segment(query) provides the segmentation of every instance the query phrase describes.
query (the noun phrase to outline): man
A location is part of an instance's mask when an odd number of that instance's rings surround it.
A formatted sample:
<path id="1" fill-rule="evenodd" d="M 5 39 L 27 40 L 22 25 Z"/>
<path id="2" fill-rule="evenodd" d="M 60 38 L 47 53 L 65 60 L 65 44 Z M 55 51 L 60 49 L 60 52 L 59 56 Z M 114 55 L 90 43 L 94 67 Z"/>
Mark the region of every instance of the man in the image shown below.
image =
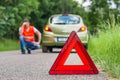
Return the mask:
<path id="1" fill-rule="evenodd" d="M 39 48 L 40 46 L 39 45 L 41 41 L 41 33 L 33 26 L 31 26 L 29 20 L 24 20 L 23 24 L 22 25 L 19 29 L 19 37 L 20 41 L 21 53 L 24 54 L 25 54 L 25 51 L 27 48 L 28 54 L 31 54 L 31 50 L 34 50 Z M 35 35 L 36 34 L 38 38 L 38 40 L 39 41 L 35 42 L 35 37 L 34 39 Z"/>

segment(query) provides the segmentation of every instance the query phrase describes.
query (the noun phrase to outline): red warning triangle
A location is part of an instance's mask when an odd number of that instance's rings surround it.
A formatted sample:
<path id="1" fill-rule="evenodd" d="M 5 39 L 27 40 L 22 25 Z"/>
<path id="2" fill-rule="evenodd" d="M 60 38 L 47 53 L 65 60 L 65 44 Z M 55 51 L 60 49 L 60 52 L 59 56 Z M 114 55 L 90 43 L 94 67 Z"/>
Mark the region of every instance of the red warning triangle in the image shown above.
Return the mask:
<path id="1" fill-rule="evenodd" d="M 63 48 L 57 58 L 50 70 L 49 73 L 50 74 L 98 74 L 98 71 L 92 60 L 84 47 L 77 35 L 75 31 L 73 31 L 70 35 L 70 36 L 66 42 Z M 84 65 L 64 65 L 65 62 L 70 54 L 70 52 L 73 50 L 71 49 L 75 49 L 77 53 L 82 61 Z"/>

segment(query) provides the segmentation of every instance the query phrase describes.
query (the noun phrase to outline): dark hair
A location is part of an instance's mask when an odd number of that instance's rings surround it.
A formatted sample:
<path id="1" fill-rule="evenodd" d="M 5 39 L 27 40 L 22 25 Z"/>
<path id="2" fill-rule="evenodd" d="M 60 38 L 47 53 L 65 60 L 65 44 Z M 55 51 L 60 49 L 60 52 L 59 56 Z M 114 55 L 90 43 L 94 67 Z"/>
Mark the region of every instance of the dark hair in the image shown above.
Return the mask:
<path id="1" fill-rule="evenodd" d="M 30 20 L 26 19 L 22 22 L 30 22 L 28 21 Z"/>

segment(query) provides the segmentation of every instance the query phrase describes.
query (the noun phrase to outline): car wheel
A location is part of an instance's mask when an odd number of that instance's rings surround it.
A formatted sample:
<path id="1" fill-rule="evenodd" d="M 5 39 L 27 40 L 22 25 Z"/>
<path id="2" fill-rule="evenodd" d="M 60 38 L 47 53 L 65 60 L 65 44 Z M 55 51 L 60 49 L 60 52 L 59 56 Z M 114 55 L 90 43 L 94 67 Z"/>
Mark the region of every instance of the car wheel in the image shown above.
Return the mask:
<path id="1" fill-rule="evenodd" d="M 53 48 L 49 48 L 49 52 L 53 52 Z"/>
<path id="2" fill-rule="evenodd" d="M 48 48 L 44 46 L 42 48 L 42 52 L 44 53 L 48 52 Z"/>

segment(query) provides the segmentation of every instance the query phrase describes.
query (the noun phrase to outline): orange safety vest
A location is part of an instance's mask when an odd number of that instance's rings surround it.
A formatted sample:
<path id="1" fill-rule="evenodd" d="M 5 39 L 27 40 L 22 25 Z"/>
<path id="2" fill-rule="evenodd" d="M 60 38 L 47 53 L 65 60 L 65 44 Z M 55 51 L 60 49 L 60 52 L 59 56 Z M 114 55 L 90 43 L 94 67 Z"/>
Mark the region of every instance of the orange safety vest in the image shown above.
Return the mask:
<path id="1" fill-rule="evenodd" d="M 22 26 L 21 28 L 22 30 L 22 34 L 24 37 L 26 41 L 30 42 L 34 42 L 35 41 L 34 34 L 34 26 L 29 26 L 29 30 L 27 31 L 26 27 Z"/>

